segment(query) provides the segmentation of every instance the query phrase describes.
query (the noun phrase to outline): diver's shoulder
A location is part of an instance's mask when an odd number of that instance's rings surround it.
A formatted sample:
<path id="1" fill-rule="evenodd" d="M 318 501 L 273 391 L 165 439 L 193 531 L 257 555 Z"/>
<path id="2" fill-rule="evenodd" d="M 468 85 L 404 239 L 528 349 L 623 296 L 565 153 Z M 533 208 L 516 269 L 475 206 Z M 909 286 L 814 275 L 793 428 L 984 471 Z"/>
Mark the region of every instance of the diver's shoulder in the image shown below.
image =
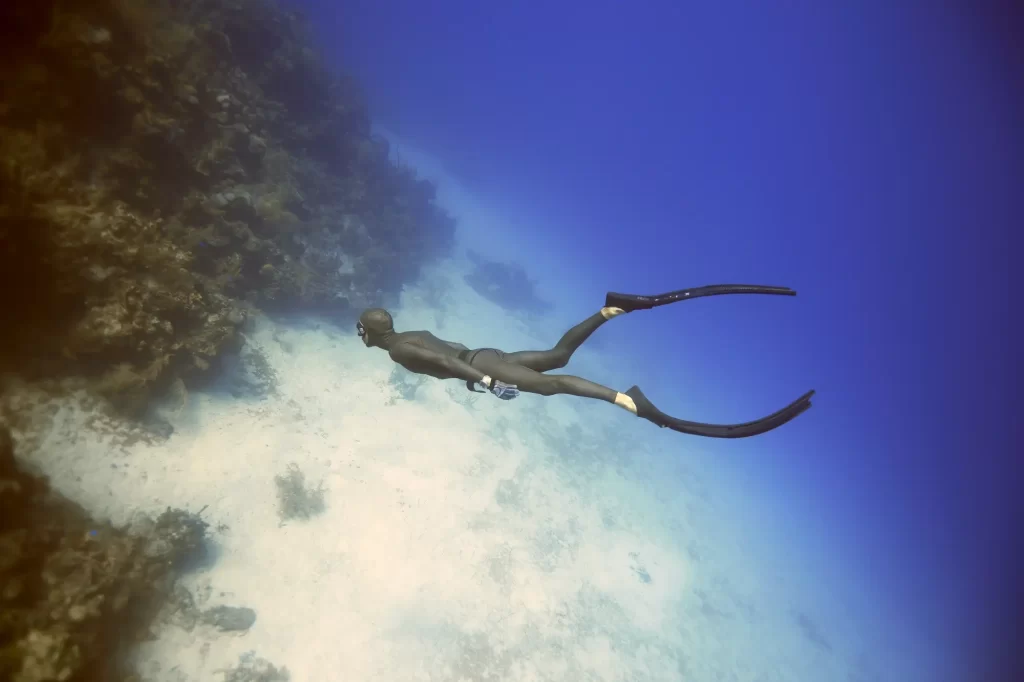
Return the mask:
<path id="1" fill-rule="evenodd" d="M 420 343 L 433 337 L 432 333 L 425 331 L 407 331 L 396 333 L 394 337 L 394 343 Z"/>
<path id="2" fill-rule="evenodd" d="M 468 350 L 467 346 L 457 343 L 448 341 L 440 338 L 428 331 L 422 330 L 417 331 L 410 331 L 397 334 L 394 340 L 394 344 L 407 344 L 414 345 L 445 354 L 449 354 L 463 350 Z"/>
<path id="3" fill-rule="evenodd" d="M 392 345 L 413 345 L 429 349 L 434 348 L 438 345 L 439 341 L 434 335 L 427 331 L 408 331 L 397 333 L 393 339 Z"/>

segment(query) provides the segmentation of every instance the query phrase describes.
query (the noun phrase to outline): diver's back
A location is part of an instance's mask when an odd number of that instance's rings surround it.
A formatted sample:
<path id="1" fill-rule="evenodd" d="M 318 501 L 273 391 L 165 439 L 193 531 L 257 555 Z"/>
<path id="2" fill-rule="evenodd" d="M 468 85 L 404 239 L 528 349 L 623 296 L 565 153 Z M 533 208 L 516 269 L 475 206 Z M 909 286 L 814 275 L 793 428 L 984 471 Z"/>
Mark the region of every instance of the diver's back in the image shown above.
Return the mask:
<path id="1" fill-rule="evenodd" d="M 410 343 L 444 355 L 453 357 L 458 356 L 460 351 L 469 350 L 463 344 L 447 341 L 440 339 L 428 331 L 410 331 L 396 334 L 396 343 Z"/>

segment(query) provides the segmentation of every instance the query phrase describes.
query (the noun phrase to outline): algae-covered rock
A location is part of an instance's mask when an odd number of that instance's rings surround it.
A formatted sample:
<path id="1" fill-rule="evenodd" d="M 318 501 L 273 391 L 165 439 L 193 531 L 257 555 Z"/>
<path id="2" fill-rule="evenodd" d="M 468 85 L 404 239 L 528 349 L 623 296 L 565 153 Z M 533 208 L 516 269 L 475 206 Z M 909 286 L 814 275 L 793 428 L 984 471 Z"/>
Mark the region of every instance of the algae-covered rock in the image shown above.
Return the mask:
<path id="1" fill-rule="evenodd" d="M 247 308 L 340 314 L 396 296 L 426 260 L 452 244 L 454 221 L 434 203 L 434 187 L 391 159 L 386 141 L 372 135 L 363 100 L 352 80 L 328 70 L 313 48 L 301 17 L 266 0 L 100 0 L 88 3 L 42 0 L 18 15 L 19 39 L 0 50 L 0 243 L 0 306 L 6 318 L 0 345 L 0 370 L 30 376 L 88 375 L 96 389 L 127 410 L 142 410 L 152 396 L 180 378 L 191 386 L 220 368 L 217 357 L 240 346 L 237 318 Z"/>
<path id="2" fill-rule="evenodd" d="M 92 519 L 81 508 L 52 491 L 45 480 L 20 469 L 14 455 L 14 444 L 7 429 L 0 425 L 0 679 L 21 682 L 71 680 L 119 679 L 129 672 L 122 667 L 123 648 L 147 633 L 150 620 L 169 597 L 179 570 L 205 548 L 205 523 L 192 514 L 179 510 L 169 510 L 144 530 L 119 528 Z"/>
<path id="3" fill-rule="evenodd" d="M 265 659 L 256 656 L 254 652 L 248 652 L 240 656 L 239 665 L 219 672 L 223 675 L 223 682 L 289 682 L 290 676 L 287 667 L 278 668 Z"/>
<path id="4" fill-rule="evenodd" d="M 256 622 L 257 614 L 253 609 L 245 607 L 217 606 L 203 612 L 201 618 L 205 624 L 211 625 L 223 631 L 246 631 Z"/>

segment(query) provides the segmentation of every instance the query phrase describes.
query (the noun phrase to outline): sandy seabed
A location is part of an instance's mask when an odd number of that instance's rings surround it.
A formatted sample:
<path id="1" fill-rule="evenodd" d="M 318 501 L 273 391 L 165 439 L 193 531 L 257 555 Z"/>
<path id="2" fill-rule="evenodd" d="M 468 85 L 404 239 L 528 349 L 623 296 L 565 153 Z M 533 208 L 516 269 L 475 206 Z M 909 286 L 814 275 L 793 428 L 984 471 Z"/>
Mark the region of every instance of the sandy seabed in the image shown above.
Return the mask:
<path id="1" fill-rule="evenodd" d="M 645 444 L 643 434 L 658 430 L 608 405 L 525 395 L 511 404 L 468 392 L 461 382 L 422 381 L 396 370 L 383 352 L 363 348 L 355 334 L 313 321 L 286 325 L 261 319 L 247 335 L 277 376 L 271 395 L 236 397 L 221 388 L 193 394 L 166 414 L 175 432 L 162 443 L 116 444 L 73 399 L 61 402 L 39 447 L 46 460 L 34 461 L 60 490 L 99 517 L 125 524 L 138 512 L 159 513 L 169 506 L 202 512 L 211 529 L 212 556 L 182 580 L 198 608 L 241 605 L 257 612 L 255 624 L 243 632 L 223 632 L 212 625 L 165 618 L 137 655 L 143 678 L 155 681 L 217 680 L 248 651 L 288 670 L 292 680 L 698 680 L 850 682 L 868 678 L 853 638 L 824 635 L 799 599 L 799 589 L 745 548 L 717 476 L 702 462 L 699 443 L 687 438 L 669 450 Z M 526 324 L 474 295 L 451 264 L 430 274 L 433 293 L 441 277 L 448 293 L 431 307 L 417 288 L 409 288 L 397 313 L 403 328 L 433 328 L 442 336 L 469 342 L 485 315 L 517 349 L 551 344 L 532 337 Z M 324 509 L 308 518 L 282 519 L 277 481 L 293 465 L 324 492 Z M 592 353 L 568 368 L 577 371 L 597 359 Z"/>

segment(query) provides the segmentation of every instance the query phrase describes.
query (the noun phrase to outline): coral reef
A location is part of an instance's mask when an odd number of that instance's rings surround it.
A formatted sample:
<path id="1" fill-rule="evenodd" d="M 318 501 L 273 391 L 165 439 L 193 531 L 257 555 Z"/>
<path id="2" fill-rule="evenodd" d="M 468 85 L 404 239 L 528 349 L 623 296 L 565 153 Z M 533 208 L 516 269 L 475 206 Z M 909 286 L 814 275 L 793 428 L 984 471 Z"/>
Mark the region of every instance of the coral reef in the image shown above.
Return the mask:
<path id="1" fill-rule="evenodd" d="M 278 377 L 276 371 L 270 363 L 262 346 L 256 342 L 248 341 L 236 359 L 233 355 L 228 358 L 232 371 L 228 372 L 229 392 L 236 398 L 254 397 L 261 398 L 277 394 Z"/>
<path id="2" fill-rule="evenodd" d="M 276 378 L 260 347 L 245 348 L 245 323 L 260 311 L 343 315 L 366 305 L 387 305 L 427 261 L 451 247 L 455 221 L 434 202 L 434 187 L 391 158 L 388 142 L 372 134 L 362 97 L 351 80 L 328 70 L 310 44 L 302 18 L 266 0 L 41 0 L 1 4 L 0 57 L 0 385 L 8 398 L 27 385 L 83 388 L 131 418 L 144 415 L 157 397 L 170 395 L 173 409 L 184 409 L 191 389 L 216 377 L 226 358 L 237 357 L 244 370 L 235 390 L 262 396 L 274 393 Z M 20 469 L 9 433 L 0 425 L 0 679 L 17 681 L 121 679 L 120 651 L 148 633 L 148 626 L 160 611 L 227 630 L 249 627 L 256 614 L 241 606 L 199 613 L 174 578 L 206 558 L 206 524 L 198 515 L 172 509 L 123 529 L 98 521 L 51 489 L 46 480 Z M 306 518 L 324 510 L 323 488 L 309 489 L 295 467 L 278 479 L 283 518 Z M 288 673 L 252 657 L 224 675 L 228 680 L 285 680 Z M 40 444 L 19 432 L 18 452 Z"/>
<path id="3" fill-rule="evenodd" d="M 311 47 L 302 18 L 265 0 L 95 0 L 41 0 L 4 15 L 20 36 L 0 49 L 0 159 L 0 305 L 5 333 L 0 340 L 0 371 L 29 376 L 91 376 L 96 390 L 127 410 L 142 410 L 154 393 L 179 379 L 191 387 L 217 366 L 220 355 L 241 345 L 239 330 L 252 308 L 342 314 L 350 308 L 384 303 L 417 275 L 422 264 L 451 245 L 455 222 L 434 202 L 434 187 L 391 159 L 387 142 L 373 134 L 358 90 L 348 78 L 331 74 Z"/>
<path id="4" fill-rule="evenodd" d="M 304 475 L 296 464 L 292 463 L 285 474 L 275 476 L 279 505 L 279 515 L 282 523 L 296 518 L 304 520 L 321 513 L 325 510 L 324 491 L 322 483 L 315 488 L 307 487 Z"/>
<path id="5" fill-rule="evenodd" d="M 465 275 L 464 279 L 479 295 L 508 310 L 536 313 L 544 313 L 551 309 L 551 304 L 538 297 L 535 283 L 529 279 L 523 267 L 515 263 L 504 263 L 486 260 L 482 255 L 468 250 L 467 254 L 474 267 L 473 271 Z"/>
<path id="6" fill-rule="evenodd" d="M 131 672 L 120 667 L 122 648 L 147 635 L 149 624 L 172 593 L 177 575 L 205 551 L 206 524 L 194 514 L 170 509 L 154 520 L 147 518 L 131 528 L 117 528 L 90 518 L 81 508 L 52 491 L 44 479 L 19 469 L 14 454 L 14 446 L 9 431 L 0 425 L 0 679 L 18 682 L 67 681 L 126 678 Z"/>
<path id="7" fill-rule="evenodd" d="M 277 668 L 264 659 L 257 657 L 254 652 L 248 652 L 241 656 L 238 665 L 230 669 L 222 671 L 224 682 L 287 682 L 291 679 L 287 668 Z"/>

